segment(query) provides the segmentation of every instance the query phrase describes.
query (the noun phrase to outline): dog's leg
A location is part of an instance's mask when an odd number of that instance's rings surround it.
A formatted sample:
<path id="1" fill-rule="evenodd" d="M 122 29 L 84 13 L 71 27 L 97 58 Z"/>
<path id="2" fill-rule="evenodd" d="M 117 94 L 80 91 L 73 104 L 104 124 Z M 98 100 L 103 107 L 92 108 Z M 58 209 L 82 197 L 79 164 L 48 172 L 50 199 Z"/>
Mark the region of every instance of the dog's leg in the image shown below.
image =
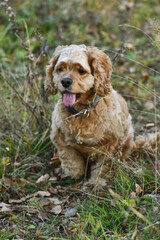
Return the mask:
<path id="1" fill-rule="evenodd" d="M 75 148 L 69 145 L 67 145 L 65 138 L 60 129 L 57 128 L 56 124 L 53 124 L 54 123 L 54 119 L 52 119 L 52 125 L 52 129 L 50 137 L 53 143 L 54 143 L 58 150 L 59 158 L 61 162 L 62 169 L 63 169 L 65 174 L 72 177 L 76 179 L 78 179 L 84 175 L 85 175 L 86 167 L 85 161 L 84 159 L 79 152 L 75 150 Z"/>
<path id="2" fill-rule="evenodd" d="M 61 163 L 63 171 L 64 169 L 65 174 L 70 176 L 76 179 L 78 179 L 85 174 L 85 163 L 83 158 L 74 148 L 70 147 L 66 146 L 68 147 L 58 147 L 59 156 Z"/>

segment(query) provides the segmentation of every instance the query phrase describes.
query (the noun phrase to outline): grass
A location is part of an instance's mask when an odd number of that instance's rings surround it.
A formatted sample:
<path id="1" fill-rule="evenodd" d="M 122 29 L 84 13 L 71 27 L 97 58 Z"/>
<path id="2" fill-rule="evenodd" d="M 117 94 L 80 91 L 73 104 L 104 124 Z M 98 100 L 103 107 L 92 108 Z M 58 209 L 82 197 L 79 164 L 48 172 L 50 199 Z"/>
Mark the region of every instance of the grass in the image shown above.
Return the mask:
<path id="1" fill-rule="evenodd" d="M 148 1 L 117 2 L 109 1 L 67 1 L 41 1 L 34 0 L 31 5 L 28 1 L 1 1 L 0 50 L 0 56 L 2 60 L 0 64 L 0 191 L 0 239 L 45 239 L 49 240 L 56 239 L 97 239 L 130 239 L 159 240 L 159 192 L 159 150 L 156 157 L 152 157 L 143 149 L 132 156 L 127 165 L 117 164 L 117 173 L 104 189 L 85 189 L 82 182 L 77 182 L 63 175 L 60 169 L 56 157 L 50 161 L 56 151 L 49 138 L 52 112 L 58 96 L 48 96 L 44 91 L 43 85 L 45 77 L 45 68 L 56 46 L 74 43 L 79 44 L 94 45 L 105 51 L 110 57 L 113 63 L 112 86 L 126 98 L 133 120 L 136 135 L 159 130 L 160 107 L 159 62 L 158 56 L 159 52 L 159 25 L 158 4 L 156 0 Z M 76 215 L 68 217 L 65 216 L 66 210 L 76 208 Z M 38 184 L 36 180 L 48 173 L 48 177 Z M 61 209 L 60 214 L 56 213 L 54 209 L 58 205 Z M 146 105 L 148 101 L 153 105 L 150 110 Z M 148 127 L 147 123 L 152 123 L 152 127 Z M 61 203 L 55 203 L 57 197 Z"/>

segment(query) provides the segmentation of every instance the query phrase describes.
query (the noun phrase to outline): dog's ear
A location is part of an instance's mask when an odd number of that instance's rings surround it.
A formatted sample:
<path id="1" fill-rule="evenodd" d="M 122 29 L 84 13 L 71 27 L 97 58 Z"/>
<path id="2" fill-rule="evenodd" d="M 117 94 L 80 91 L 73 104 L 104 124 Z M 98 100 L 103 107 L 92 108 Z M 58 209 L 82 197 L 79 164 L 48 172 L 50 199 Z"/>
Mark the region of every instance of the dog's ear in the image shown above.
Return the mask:
<path id="1" fill-rule="evenodd" d="M 111 86 L 110 79 L 112 71 L 112 65 L 110 60 L 108 56 L 102 51 L 94 47 L 92 48 L 88 48 L 88 56 L 90 67 L 91 65 L 92 75 L 94 76 L 95 80 L 94 90 L 97 94 L 98 95 L 102 97 L 108 94 L 111 90 Z"/>
<path id="2" fill-rule="evenodd" d="M 46 78 L 44 84 L 45 91 L 49 94 L 53 94 L 53 95 L 57 93 L 57 90 L 55 86 L 54 87 L 53 78 L 53 74 L 52 74 L 54 70 L 54 68 L 57 62 L 61 52 L 61 50 L 65 47 L 67 46 L 58 46 L 55 50 L 55 51 L 51 59 L 49 64 L 46 68 Z"/>

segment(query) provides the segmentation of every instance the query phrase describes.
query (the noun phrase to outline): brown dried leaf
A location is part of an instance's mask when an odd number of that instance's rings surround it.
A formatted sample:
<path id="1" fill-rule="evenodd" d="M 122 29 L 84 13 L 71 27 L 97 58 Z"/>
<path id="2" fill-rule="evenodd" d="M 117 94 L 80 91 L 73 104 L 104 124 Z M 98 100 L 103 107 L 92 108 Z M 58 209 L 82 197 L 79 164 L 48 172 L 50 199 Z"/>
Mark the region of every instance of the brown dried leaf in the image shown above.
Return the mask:
<path id="1" fill-rule="evenodd" d="M 48 198 L 51 194 L 47 191 L 39 191 L 35 193 L 34 196 L 38 196 L 39 195 L 43 197 L 47 196 Z"/>
<path id="2" fill-rule="evenodd" d="M 46 219 L 47 217 L 48 219 L 48 216 L 46 212 L 39 212 L 38 214 L 38 218 L 42 220 L 42 221 Z"/>
<path id="3" fill-rule="evenodd" d="M 137 91 L 137 87 L 133 86 L 132 85 L 131 89 L 135 94 Z"/>
<path id="4" fill-rule="evenodd" d="M 148 80 L 149 76 L 147 73 L 144 73 L 141 79 L 144 83 L 145 82 Z"/>
<path id="5" fill-rule="evenodd" d="M 124 65 L 121 65 L 118 70 L 119 70 L 120 74 L 123 74 L 124 73 L 126 69 Z"/>
<path id="6" fill-rule="evenodd" d="M 149 129 L 155 127 L 155 123 L 147 123 L 144 127 L 144 128 Z"/>
<path id="7" fill-rule="evenodd" d="M 141 186 L 136 183 L 135 185 L 136 189 L 136 194 L 140 195 L 143 191 L 144 190 L 140 187 Z"/>
<path id="8" fill-rule="evenodd" d="M 136 200 L 137 199 L 136 192 L 131 192 L 130 195 L 130 199 L 132 199 Z"/>
<path id="9" fill-rule="evenodd" d="M 11 187 L 11 182 L 12 182 L 11 178 L 4 177 L 4 183 L 7 187 Z"/>
<path id="10" fill-rule="evenodd" d="M 21 203 L 27 199 L 24 197 L 20 199 L 9 199 L 9 203 L 13 204 L 17 204 Z"/>
<path id="11" fill-rule="evenodd" d="M 145 107 L 147 111 L 149 111 L 155 108 L 154 103 L 151 101 L 149 101 L 145 103 Z"/>
<path id="12" fill-rule="evenodd" d="M 51 193 L 56 194 L 57 194 L 58 190 L 54 188 L 51 186 L 49 190 L 50 190 Z"/>
<path id="13" fill-rule="evenodd" d="M 57 215 L 61 213 L 62 211 L 62 209 L 60 205 L 58 205 L 54 207 L 49 211 L 52 213 L 53 213 Z"/>
<path id="14" fill-rule="evenodd" d="M 26 195 L 27 196 L 20 198 L 22 199 L 9 199 L 9 203 L 14 204 L 18 204 L 23 202 L 30 198 L 32 198 L 33 194 L 30 194 Z"/>
<path id="15" fill-rule="evenodd" d="M 22 163 L 16 162 L 14 162 L 13 165 L 16 169 L 17 168 L 22 165 L 20 164 Z"/>
<path id="16" fill-rule="evenodd" d="M 10 212 L 11 210 L 11 206 L 10 205 L 3 202 L 0 203 L 0 209 L 1 207 L 0 212 Z"/>
<path id="17" fill-rule="evenodd" d="M 59 179 L 55 176 L 50 178 L 49 177 L 49 181 L 53 181 L 53 182 L 58 180 Z"/>
<path id="18" fill-rule="evenodd" d="M 58 152 L 53 156 L 55 157 L 51 158 L 52 163 L 56 165 L 56 166 L 60 165 L 59 155 Z"/>
<path id="19" fill-rule="evenodd" d="M 43 198 L 40 203 L 40 206 L 43 207 L 49 205 L 50 203 L 49 199 L 45 198 Z"/>
<path id="20" fill-rule="evenodd" d="M 130 50 L 133 50 L 134 49 L 134 45 L 131 43 L 126 43 L 125 42 L 124 47 Z"/>
<path id="21" fill-rule="evenodd" d="M 27 212 L 32 214 L 36 214 L 37 213 L 37 209 L 35 208 L 30 208 L 32 209 L 27 209 Z"/>
<path id="22" fill-rule="evenodd" d="M 111 202 L 111 206 L 116 207 L 116 205 L 115 201 L 111 200 L 110 204 Z"/>
<path id="23" fill-rule="evenodd" d="M 37 235 L 37 239 L 40 240 L 42 239 L 42 234 L 41 230 L 37 230 L 36 235 Z"/>
<path id="24" fill-rule="evenodd" d="M 155 206 L 154 208 L 153 206 L 153 210 L 152 213 L 154 213 L 156 217 L 157 214 L 159 214 L 159 207 Z"/>
<path id="25" fill-rule="evenodd" d="M 50 202 L 54 203 L 56 205 L 62 204 L 62 200 L 61 202 L 58 198 L 48 198 Z"/>
<path id="26" fill-rule="evenodd" d="M 76 215 L 76 208 L 74 206 L 74 208 L 66 210 L 65 215 L 65 217 L 71 217 Z"/>
<path id="27" fill-rule="evenodd" d="M 45 181 L 49 178 L 49 174 L 46 174 L 42 176 L 36 181 L 36 183 L 40 183 Z"/>

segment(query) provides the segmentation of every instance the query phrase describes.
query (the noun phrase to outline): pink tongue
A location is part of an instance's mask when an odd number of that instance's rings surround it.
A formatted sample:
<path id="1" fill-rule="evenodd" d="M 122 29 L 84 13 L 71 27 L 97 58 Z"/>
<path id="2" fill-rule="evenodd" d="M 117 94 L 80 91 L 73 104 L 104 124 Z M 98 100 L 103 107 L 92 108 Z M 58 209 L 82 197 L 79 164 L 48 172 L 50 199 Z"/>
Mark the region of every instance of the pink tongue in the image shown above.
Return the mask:
<path id="1" fill-rule="evenodd" d="M 71 106 L 75 103 L 76 99 L 76 94 L 68 93 L 64 93 L 63 98 L 63 102 L 65 106 Z"/>

